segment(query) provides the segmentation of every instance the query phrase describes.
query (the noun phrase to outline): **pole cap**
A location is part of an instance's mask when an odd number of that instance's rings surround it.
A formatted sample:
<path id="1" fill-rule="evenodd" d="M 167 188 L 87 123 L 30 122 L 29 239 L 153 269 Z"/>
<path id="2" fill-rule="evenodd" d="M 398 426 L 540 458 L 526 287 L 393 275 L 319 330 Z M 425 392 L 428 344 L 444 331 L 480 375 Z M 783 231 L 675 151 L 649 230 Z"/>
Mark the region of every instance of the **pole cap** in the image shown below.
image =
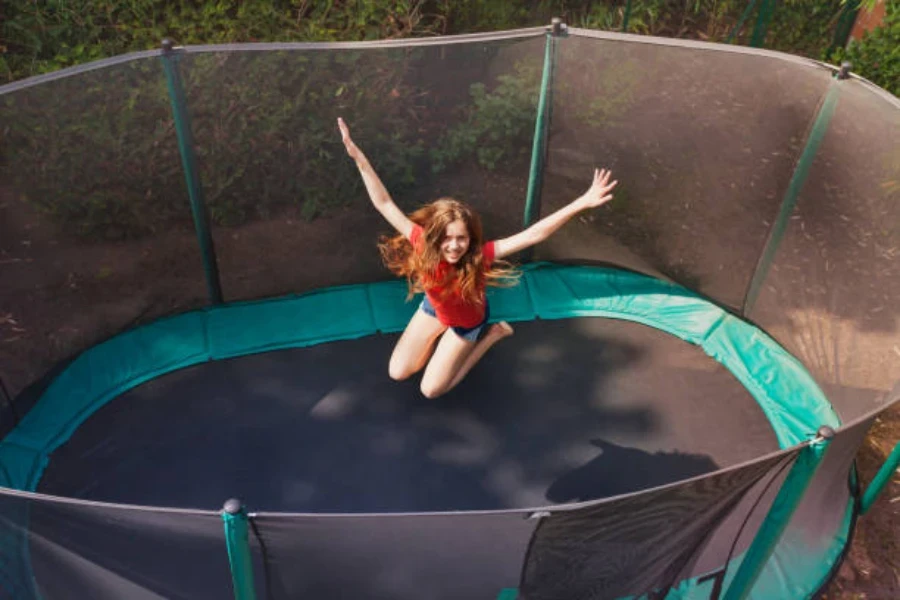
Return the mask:
<path id="1" fill-rule="evenodd" d="M 564 33 L 566 29 L 566 25 L 561 17 L 553 17 L 551 20 L 550 31 L 553 36 L 559 36 Z"/>
<path id="2" fill-rule="evenodd" d="M 224 504 L 223 509 L 224 512 L 231 515 L 236 515 L 240 513 L 243 509 L 242 502 L 236 498 L 232 498 L 227 500 Z"/>
<path id="3" fill-rule="evenodd" d="M 848 61 L 844 61 L 841 65 L 838 75 L 838 79 L 843 80 L 848 79 L 850 75 L 850 72 L 852 68 L 852 63 Z"/>
<path id="4" fill-rule="evenodd" d="M 171 52 L 174 48 L 174 41 L 169 38 L 164 38 L 161 42 L 161 47 L 164 52 Z"/>
<path id="5" fill-rule="evenodd" d="M 833 438 L 835 434 L 835 432 L 833 428 L 827 425 L 824 425 L 819 427 L 817 431 L 817 437 L 825 440 L 829 440 Z"/>

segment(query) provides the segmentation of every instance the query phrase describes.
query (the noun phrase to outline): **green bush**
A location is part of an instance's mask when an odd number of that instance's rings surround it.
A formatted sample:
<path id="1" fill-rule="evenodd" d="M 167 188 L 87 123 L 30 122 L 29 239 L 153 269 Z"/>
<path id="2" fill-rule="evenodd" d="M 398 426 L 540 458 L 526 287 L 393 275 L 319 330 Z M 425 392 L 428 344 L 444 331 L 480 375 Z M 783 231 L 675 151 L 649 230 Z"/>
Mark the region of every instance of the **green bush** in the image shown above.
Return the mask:
<path id="1" fill-rule="evenodd" d="M 493 171 L 501 162 L 509 166 L 530 155 L 541 76 L 541 64 L 520 62 L 515 67 L 514 73 L 499 76 L 497 86 L 489 93 L 483 83 L 473 84 L 470 89 L 472 104 L 463 109 L 464 116 L 460 123 L 450 128 L 440 139 L 436 148 L 431 151 L 432 168 L 436 173 L 459 161 L 474 157 L 480 165 Z"/>
<path id="2" fill-rule="evenodd" d="M 188 103 L 191 108 L 195 141 L 207 202 L 214 221 L 231 226 L 254 218 L 265 217 L 285 206 L 297 205 L 305 218 L 313 218 L 332 206 L 343 205 L 360 196 L 360 181 L 345 153 L 336 129 L 336 117 L 345 116 L 390 189 L 400 191 L 415 182 L 423 146 L 406 115 L 407 104 L 400 99 L 414 97 L 414 88 L 405 82 L 407 73 L 419 54 L 415 50 L 395 49 L 346 52 L 306 52 L 226 53 L 189 56 L 184 59 Z"/>
<path id="3" fill-rule="evenodd" d="M 311 219 L 364 198 L 360 180 L 339 139 L 335 119 L 344 116 L 390 190 L 400 193 L 412 186 L 427 184 L 434 163 L 469 162 L 492 168 L 528 155 L 543 54 L 541 42 L 520 47 L 510 43 L 349 50 L 237 51 L 175 54 L 184 85 L 201 183 L 212 222 L 229 227 L 290 212 Z M 135 238 L 191 223 L 162 58 L 147 57 L 24 88 L 0 97 L 0 177 L 13 192 L 70 232 L 89 239 Z M 425 140 L 445 139 L 430 158 L 423 148 Z M 469 97 L 458 83 L 476 82 Z"/>
<path id="4" fill-rule="evenodd" d="M 384 98 L 413 96 L 404 80 L 417 52 L 403 49 L 356 52 L 236 52 L 184 55 L 180 57 L 203 189 L 213 223 L 233 226 L 295 206 L 305 218 L 313 218 L 331 206 L 344 205 L 360 196 L 360 182 L 344 152 L 335 124 L 339 114 L 351 119 L 356 137 L 366 140 L 366 149 L 378 163 L 379 172 L 391 189 L 401 190 L 415 181 L 423 153 L 417 132 L 412 129 L 403 102 L 386 102 Z M 93 239 L 133 238 L 157 232 L 180 223 L 190 227 L 181 163 L 161 60 L 154 57 L 85 73 L 10 93 L 0 98 L 0 135 L 3 141 L 0 170 L 4 181 L 28 202 L 73 233 Z"/>
<path id="5" fill-rule="evenodd" d="M 169 0 L 55 0 L 5 0 L 0 29 L 0 78 L 12 80 L 131 51 L 156 48 L 165 36 L 184 44 L 203 44 L 249 42 L 367 40 L 506 29 L 547 24 L 551 16 L 561 16 L 574 26 L 620 30 L 624 19 L 626 0 L 595 2 L 588 0 L 330 0 L 324 3 L 307 0 L 247 0 L 208 0 L 192 2 Z M 724 41 L 751 0 L 632 0 L 628 30 L 634 33 Z M 806 56 L 819 56 L 830 43 L 841 0 L 785 0 L 775 11 L 766 46 Z M 747 42 L 755 20 L 753 14 L 738 34 L 739 43 Z"/>
<path id="6" fill-rule="evenodd" d="M 775 9 L 768 31 L 765 47 L 789 53 L 811 57 L 818 57 L 831 46 L 834 36 L 835 27 L 842 9 L 842 0 L 788 0 Z"/>
<path id="7" fill-rule="evenodd" d="M 328 2 L 312 2 L 308 0 L 250 0 L 243 2 L 232 0 L 206 0 L 198 3 L 172 0 L 54 0 L 5 0 L 3 10 L 5 19 L 0 24 L 1 53 L 0 75 L 12 80 L 131 51 L 158 48 L 161 40 L 168 37 L 182 44 L 204 44 L 250 42 L 367 40 L 443 33 L 450 2 L 437 2 L 433 8 L 420 0 L 332 0 Z"/>
<path id="8" fill-rule="evenodd" d="M 865 34 L 861 40 L 851 42 L 848 48 L 839 50 L 831 59 L 835 62 L 850 61 L 853 66 L 853 71 L 858 73 L 897 96 L 900 96 L 900 3 L 888 1 L 884 21 L 881 26 Z"/>

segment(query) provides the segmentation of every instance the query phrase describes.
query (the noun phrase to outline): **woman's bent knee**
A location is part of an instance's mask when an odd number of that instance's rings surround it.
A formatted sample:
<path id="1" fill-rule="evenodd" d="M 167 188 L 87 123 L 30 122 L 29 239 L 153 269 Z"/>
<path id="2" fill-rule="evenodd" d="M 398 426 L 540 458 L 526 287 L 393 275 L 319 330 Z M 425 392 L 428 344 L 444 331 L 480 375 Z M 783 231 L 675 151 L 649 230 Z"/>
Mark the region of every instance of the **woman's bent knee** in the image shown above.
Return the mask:
<path id="1" fill-rule="evenodd" d="M 415 373 L 414 369 L 409 368 L 409 366 L 396 361 L 396 362 L 392 360 L 389 364 L 389 369 L 388 369 L 390 378 L 396 381 L 402 381 L 409 378 Z"/>
<path id="2" fill-rule="evenodd" d="M 428 383 L 423 380 L 422 384 L 420 386 L 420 391 L 426 398 L 431 399 L 435 399 L 444 394 L 446 390 L 443 386 L 437 386 L 433 384 Z"/>

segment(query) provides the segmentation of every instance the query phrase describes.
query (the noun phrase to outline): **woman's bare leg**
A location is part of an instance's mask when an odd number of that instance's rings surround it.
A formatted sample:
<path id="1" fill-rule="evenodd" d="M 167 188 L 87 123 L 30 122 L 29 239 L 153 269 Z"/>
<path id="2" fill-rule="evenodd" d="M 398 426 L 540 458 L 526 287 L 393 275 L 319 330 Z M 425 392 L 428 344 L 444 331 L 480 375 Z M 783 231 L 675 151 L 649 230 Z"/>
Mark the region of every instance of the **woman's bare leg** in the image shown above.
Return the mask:
<path id="1" fill-rule="evenodd" d="M 421 310 L 417 310 L 411 319 L 396 345 L 389 362 L 389 374 L 392 379 L 399 380 L 406 379 L 424 367 L 432 353 L 435 341 L 448 328 L 435 318 L 425 313 Z"/>
<path id="2" fill-rule="evenodd" d="M 445 393 L 457 385 L 493 345 L 500 340 L 513 334 L 513 328 L 506 322 L 500 322 L 490 326 L 484 337 L 475 343 L 469 342 L 461 338 L 451 330 L 444 333 L 426 368 L 421 385 L 422 394 L 429 398 L 435 398 Z"/>
<path id="3" fill-rule="evenodd" d="M 506 337 L 513 335 L 513 329 L 505 320 L 491 325 L 485 334 L 476 344 L 454 377 L 446 391 L 454 388 L 468 373 L 474 366 L 495 343 Z"/>

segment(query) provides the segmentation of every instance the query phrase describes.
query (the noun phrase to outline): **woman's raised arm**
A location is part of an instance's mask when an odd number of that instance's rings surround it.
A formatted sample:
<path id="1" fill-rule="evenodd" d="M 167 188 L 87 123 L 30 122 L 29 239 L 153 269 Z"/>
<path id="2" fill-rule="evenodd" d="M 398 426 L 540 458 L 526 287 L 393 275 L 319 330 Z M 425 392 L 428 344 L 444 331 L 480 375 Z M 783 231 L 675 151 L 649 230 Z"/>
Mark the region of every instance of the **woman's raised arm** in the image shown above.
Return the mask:
<path id="1" fill-rule="evenodd" d="M 611 172 L 605 169 L 595 170 L 592 185 L 584 194 L 567 205 L 515 235 L 495 241 L 495 258 L 503 258 L 532 246 L 545 240 L 578 213 L 584 210 L 600 206 L 613 198 L 611 191 L 616 186 L 617 181 L 609 182 Z"/>
<path id="2" fill-rule="evenodd" d="M 348 154 L 356 163 L 372 203 L 382 216 L 400 233 L 408 238 L 412 231 L 414 224 L 394 202 L 372 166 L 364 154 L 351 139 L 347 125 L 342 118 L 338 118 L 338 124 L 343 142 Z"/>

